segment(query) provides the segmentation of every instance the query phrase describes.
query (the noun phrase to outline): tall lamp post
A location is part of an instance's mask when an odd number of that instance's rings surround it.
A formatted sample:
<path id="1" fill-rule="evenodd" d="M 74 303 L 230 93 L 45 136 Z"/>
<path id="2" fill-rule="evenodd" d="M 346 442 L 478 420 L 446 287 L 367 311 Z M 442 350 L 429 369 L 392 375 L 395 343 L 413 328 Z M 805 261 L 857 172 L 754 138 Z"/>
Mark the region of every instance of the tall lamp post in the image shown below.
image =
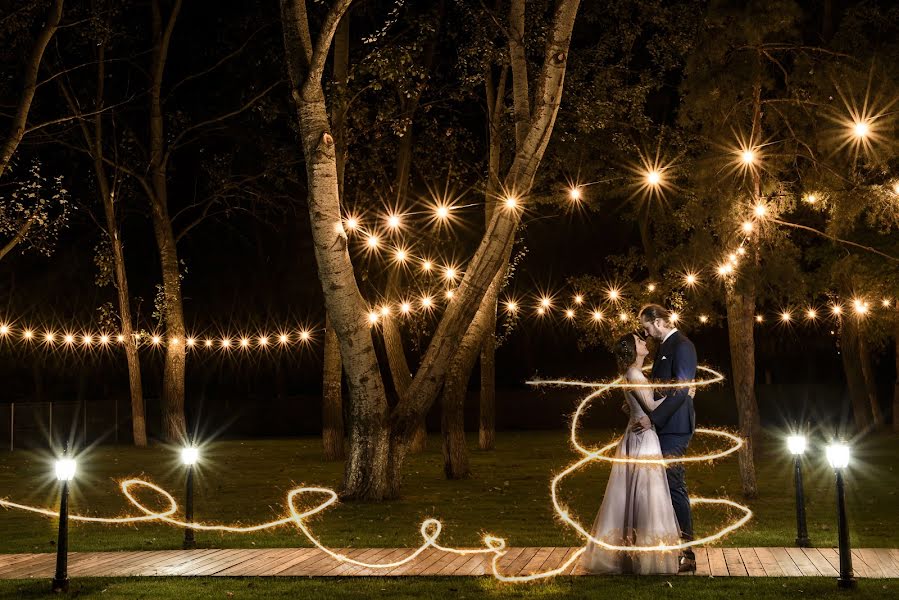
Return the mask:
<path id="1" fill-rule="evenodd" d="M 186 487 L 185 510 L 185 519 L 188 526 L 185 528 L 183 546 L 184 549 L 192 549 L 196 548 L 194 529 L 190 526 L 193 522 L 193 487 L 194 467 L 199 458 L 199 450 L 194 446 L 187 446 L 182 449 L 181 454 L 181 459 L 186 468 Z"/>
<path id="2" fill-rule="evenodd" d="M 809 547 L 811 546 L 807 531 L 802 470 L 801 464 L 803 455 L 807 445 L 805 436 L 799 435 L 792 435 L 787 437 L 787 444 L 790 452 L 794 457 L 794 477 L 796 502 L 797 535 L 795 544 L 799 547 Z"/>
<path id="3" fill-rule="evenodd" d="M 850 448 L 844 443 L 834 443 L 827 446 L 826 453 L 827 460 L 835 472 L 839 531 L 838 535 L 839 545 L 839 555 L 840 571 L 837 585 L 842 588 L 853 588 L 857 585 L 853 574 L 851 551 L 846 511 L 843 472 L 848 465 L 850 456 Z"/>
<path id="4" fill-rule="evenodd" d="M 72 458 L 67 457 L 64 451 L 63 456 L 55 462 L 56 477 L 61 484 L 57 552 L 56 567 L 52 585 L 52 592 L 68 592 L 69 584 L 67 569 L 68 535 L 68 484 L 74 477 L 76 470 L 76 461 Z"/>

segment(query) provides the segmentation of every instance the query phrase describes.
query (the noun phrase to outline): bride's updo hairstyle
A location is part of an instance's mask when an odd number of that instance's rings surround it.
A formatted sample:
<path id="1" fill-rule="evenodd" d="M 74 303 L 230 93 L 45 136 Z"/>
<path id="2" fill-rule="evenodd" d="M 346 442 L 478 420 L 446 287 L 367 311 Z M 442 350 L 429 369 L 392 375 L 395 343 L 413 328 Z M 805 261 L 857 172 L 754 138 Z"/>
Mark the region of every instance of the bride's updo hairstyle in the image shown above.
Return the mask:
<path id="1" fill-rule="evenodd" d="M 620 373 L 625 373 L 630 366 L 635 362 L 637 354 L 636 351 L 636 344 L 633 333 L 629 333 L 624 335 L 616 341 L 613 347 L 613 353 L 616 359 Z"/>

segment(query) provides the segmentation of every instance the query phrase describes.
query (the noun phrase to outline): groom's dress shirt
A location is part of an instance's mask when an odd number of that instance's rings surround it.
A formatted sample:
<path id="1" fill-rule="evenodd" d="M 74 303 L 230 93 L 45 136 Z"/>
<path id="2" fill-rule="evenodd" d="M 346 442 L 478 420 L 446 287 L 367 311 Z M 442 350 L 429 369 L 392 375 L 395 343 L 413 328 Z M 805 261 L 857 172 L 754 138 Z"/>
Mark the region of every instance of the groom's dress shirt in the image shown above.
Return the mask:
<path id="1" fill-rule="evenodd" d="M 664 344 L 665 340 L 666 342 L 670 336 L 678 331 L 676 328 L 674 328 L 666 334 L 661 343 Z"/>
<path id="2" fill-rule="evenodd" d="M 657 351 L 651 374 L 651 379 L 658 382 L 693 381 L 696 375 L 697 359 L 694 345 L 686 336 L 677 330 L 673 330 L 666 335 Z M 649 416 L 658 434 L 692 434 L 695 428 L 695 414 L 688 387 L 682 388 L 664 388 L 665 398 Z"/>

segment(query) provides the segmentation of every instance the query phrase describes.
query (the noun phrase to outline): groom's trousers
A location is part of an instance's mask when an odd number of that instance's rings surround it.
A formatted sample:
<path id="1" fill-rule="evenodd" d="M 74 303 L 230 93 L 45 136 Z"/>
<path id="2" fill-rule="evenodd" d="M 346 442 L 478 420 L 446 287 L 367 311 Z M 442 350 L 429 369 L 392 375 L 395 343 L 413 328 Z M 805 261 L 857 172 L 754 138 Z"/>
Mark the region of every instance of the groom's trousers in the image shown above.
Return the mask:
<path id="1" fill-rule="evenodd" d="M 681 535 L 684 540 L 693 540 L 693 530 L 691 509 L 685 477 L 685 469 L 683 463 L 677 463 L 668 466 L 666 470 L 667 480 L 676 517 L 681 531 Z M 684 456 L 693 434 L 659 434 L 659 438 L 661 451 L 664 457 L 679 457 Z M 694 559 L 692 548 L 685 548 L 684 554 L 687 558 Z"/>

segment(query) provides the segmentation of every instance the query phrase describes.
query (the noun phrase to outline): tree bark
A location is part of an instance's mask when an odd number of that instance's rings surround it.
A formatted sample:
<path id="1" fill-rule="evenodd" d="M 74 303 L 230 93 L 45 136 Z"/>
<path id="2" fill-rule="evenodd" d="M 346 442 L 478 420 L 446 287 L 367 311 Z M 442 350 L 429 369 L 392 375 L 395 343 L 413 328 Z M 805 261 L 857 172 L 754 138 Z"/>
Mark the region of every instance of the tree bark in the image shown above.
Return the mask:
<path id="1" fill-rule="evenodd" d="M 752 408 L 756 405 L 755 390 L 754 322 L 755 300 L 753 294 L 730 289 L 727 295 L 727 310 L 729 341 L 731 356 L 734 390 L 738 413 L 740 431 L 746 445 L 738 452 L 738 459 L 743 493 L 746 498 L 757 498 L 758 490 L 754 460 L 754 449 L 756 438 L 753 430 L 756 413 Z"/>
<path id="2" fill-rule="evenodd" d="M 872 424 L 872 418 L 865 379 L 859 359 L 858 338 L 859 334 L 857 322 L 855 316 L 845 316 L 841 323 L 841 357 L 848 388 L 855 424 L 858 431 L 863 432 L 869 430 Z"/>
<path id="3" fill-rule="evenodd" d="M 894 433 L 899 433 L 899 314 L 894 315 L 894 353 L 896 378 L 894 384 L 894 391 L 892 407 L 892 426 Z"/>
<path id="4" fill-rule="evenodd" d="M 324 354 L 323 398 L 322 411 L 322 431 L 324 456 L 325 460 L 334 461 L 345 459 L 343 410 L 342 401 L 342 367 L 341 363 L 339 341 L 330 322 L 326 316 Z"/>
<path id="5" fill-rule="evenodd" d="M 61 19 L 63 8 L 63 0 L 55 0 L 52 5 L 46 21 L 36 41 L 25 67 L 24 80 L 22 91 L 12 122 L 11 130 L 0 151 L 0 178 L 4 174 L 18 146 L 25 135 L 28 117 L 37 86 L 37 78 L 44 53 L 49 43 L 57 31 Z"/>
<path id="6" fill-rule="evenodd" d="M 342 383 L 343 371 L 338 338 L 326 314 L 326 329 L 324 345 L 322 427 L 323 435 L 324 456 L 326 460 L 343 460 L 345 456 L 344 430 L 342 396 Z M 335 156 L 339 195 L 342 201 L 344 192 L 344 176 L 347 152 L 346 139 L 346 117 L 349 52 L 349 14 L 344 14 L 335 33 L 334 45 L 333 78 L 335 93 L 332 109 L 332 119 L 334 134 Z"/>
<path id="7" fill-rule="evenodd" d="M 874 428 L 881 429 L 884 425 L 884 418 L 880 408 L 877 390 L 877 385 L 873 367 L 871 354 L 863 330 L 859 327 L 857 340 L 858 346 L 858 357 L 865 385 L 866 395 L 870 409 L 872 418 L 872 424 Z"/>
<path id="8" fill-rule="evenodd" d="M 154 39 L 151 68 L 149 128 L 150 132 L 149 197 L 155 236 L 160 258 L 164 303 L 162 308 L 167 340 L 163 377 L 162 404 L 162 435 L 164 440 L 170 443 L 184 443 L 188 442 L 185 409 L 185 333 L 179 263 L 175 237 L 168 209 L 167 166 L 168 161 L 162 107 L 162 84 L 172 32 L 182 4 L 181 0 L 176 0 L 164 26 L 159 0 L 154 0 L 152 4 L 152 20 Z"/>

